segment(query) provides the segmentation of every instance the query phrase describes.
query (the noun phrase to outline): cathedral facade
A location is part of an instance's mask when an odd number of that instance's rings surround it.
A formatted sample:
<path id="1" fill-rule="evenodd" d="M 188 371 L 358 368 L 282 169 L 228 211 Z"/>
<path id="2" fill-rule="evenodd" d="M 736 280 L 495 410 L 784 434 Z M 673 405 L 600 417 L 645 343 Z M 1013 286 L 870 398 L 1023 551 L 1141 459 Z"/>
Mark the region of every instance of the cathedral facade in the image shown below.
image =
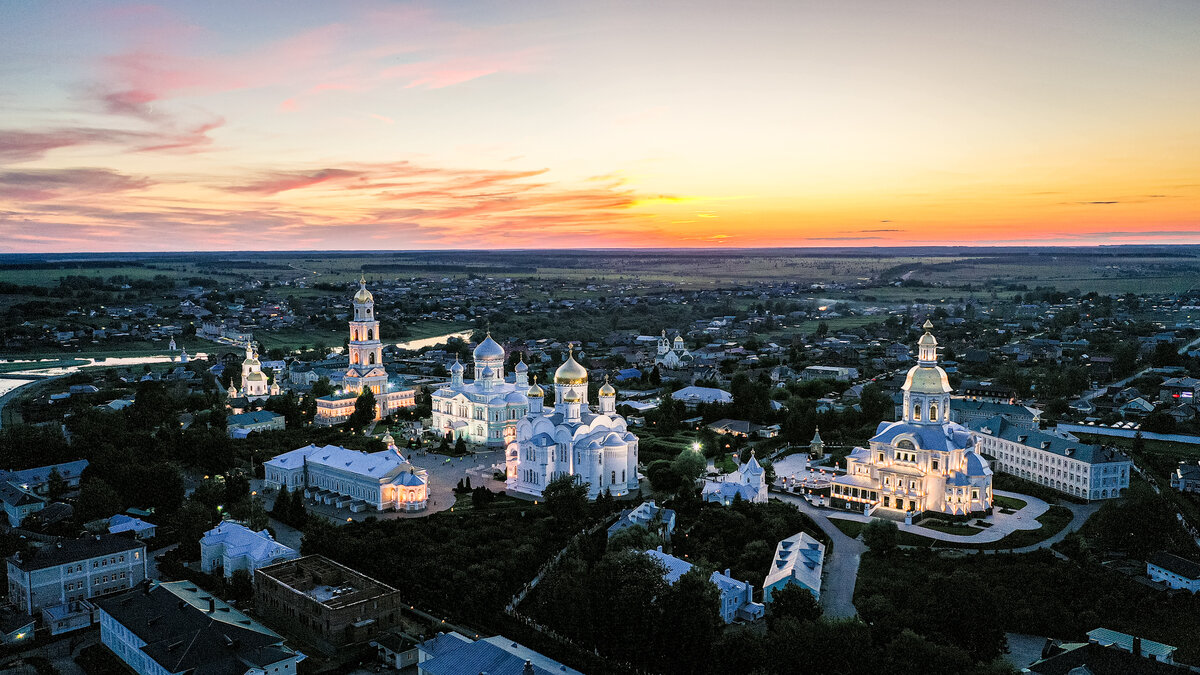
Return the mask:
<path id="1" fill-rule="evenodd" d="M 492 447 L 503 447 L 515 438 L 517 420 L 525 416 L 528 409 L 528 401 L 524 393 L 529 387 L 527 365 L 522 361 L 514 367 L 514 382 L 507 382 L 505 374 L 505 351 L 489 334 L 473 351 L 473 381 L 464 380 L 465 365 L 456 360 L 450 369 L 452 381 L 432 394 L 432 427 L 444 436 Z"/>
<path id="2" fill-rule="evenodd" d="M 376 402 L 376 419 L 381 419 L 401 409 L 415 404 L 415 390 L 390 384 L 388 375 L 383 365 L 382 344 L 378 321 L 375 316 L 373 294 L 365 288 L 365 279 L 360 279 L 360 288 L 353 298 L 353 314 L 349 323 L 350 339 L 348 347 L 349 365 L 344 376 L 342 390 L 330 396 L 318 398 L 315 422 L 319 425 L 332 425 L 346 421 L 353 412 L 357 398 L 366 390 L 372 391 Z"/>
<path id="3" fill-rule="evenodd" d="M 677 333 L 673 342 L 668 339 L 665 328 L 659 338 L 655 364 L 669 370 L 680 369 L 691 365 L 694 359 L 688 350 L 682 336 Z"/>
<path id="4" fill-rule="evenodd" d="M 903 389 L 903 412 L 901 421 L 880 423 L 867 448 L 855 448 L 847 458 L 847 472 L 833 480 L 831 502 L 836 507 L 861 508 L 866 505 L 908 512 L 932 512 L 959 515 L 987 512 L 993 507 L 992 471 L 980 453 L 979 444 L 968 429 L 950 420 L 950 386 L 945 372 L 937 364 L 937 341 L 930 331 L 932 324 L 926 321 L 924 335 L 920 338 L 918 362 L 908 373 Z"/>
<path id="5" fill-rule="evenodd" d="M 594 499 L 606 491 L 615 496 L 627 495 L 639 489 L 637 472 L 638 454 L 638 437 L 627 430 L 626 420 L 616 412 L 616 389 L 607 383 L 600 387 L 595 409 L 588 402 L 588 372 L 576 361 L 572 352 L 554 374 L 554 406 L 548 409 L 544 407 L 545 391 L 535 383 L 527 390 L 528 413 L 517 421 L 515 437 L 506 447 L 507 490 L 541 498 L 545 486 L 551 481 L 562 476 L 575 476 L 580 482 L 588 484 L 588 498 Z"/>
<path id="6" fill-rule="evenodd" d="M 270 384 L 267 375 L 262 372 L 261 363 L 252 343 L 247 342 L 245 346 L 245 358 L 242 363 L 241 384 L 241 390 L 235 388 L 231 385 L 228 394 L 231 399 L 241 397 L 250 402 L 261 402 L 280 392 L 278 386 Z"/>

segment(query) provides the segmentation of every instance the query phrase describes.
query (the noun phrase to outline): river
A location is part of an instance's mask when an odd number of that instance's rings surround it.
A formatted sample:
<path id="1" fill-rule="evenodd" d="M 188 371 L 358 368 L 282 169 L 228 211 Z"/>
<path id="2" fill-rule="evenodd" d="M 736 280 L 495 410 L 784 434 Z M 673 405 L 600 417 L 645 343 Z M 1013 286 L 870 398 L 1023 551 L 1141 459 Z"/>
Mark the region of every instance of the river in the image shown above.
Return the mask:
<path id="1" fill-rule="evenodd" d="M 444 335 L 421 339 L 396 344 L 399 349 L 410 350 L 414 351 L 426 347 L 433 346 L 447 342 L 450 338 L 456 337 L 468 342 L 472 334 L 472 331 L 464 331 L 460 332 L 450 333 Z"/>
<path id="2" fill-rule="evenodd" d="M 31 374 L 52 377 L 65 375 L 77 372 L 82 368 L 99 367 L 115 367 L 156 363 L 168 363 L 177 360 L 179 355 L 157 355 L 155 356 L 129 357 L 112 356 L 99 361 L 92 357 L 79 358 L 87 363 L 64 367 L 37 368 L 38 361 L 31 360 L 27 361 L 32 367 L 28 369 L 9 373 L 14 375 Z M 0 409 L 11 400 L 19 388 L 40 380 L 28 380 L 0 378 Z M 73 358 L 69 354 L 60 359 L 47 359 L 46 362 L 57 362 Z M 20 363 L 24 361 L 15 359 L 13 360 L 0 360 L 0 363 Z M 207 354 L 199 353 L 194 358 L 207 358 Z"/>

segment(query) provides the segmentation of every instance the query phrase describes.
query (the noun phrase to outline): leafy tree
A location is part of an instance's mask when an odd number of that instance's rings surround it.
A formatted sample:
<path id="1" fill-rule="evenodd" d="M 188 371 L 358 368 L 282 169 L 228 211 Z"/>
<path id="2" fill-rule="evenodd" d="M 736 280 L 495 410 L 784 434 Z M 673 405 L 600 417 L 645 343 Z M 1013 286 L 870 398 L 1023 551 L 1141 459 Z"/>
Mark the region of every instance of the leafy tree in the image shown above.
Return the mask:
<path id="1" fill-rule="evenodd" d="M 52 468 L 48 476 L 48 491 L 49 497 L 53 500 L 61 498 L 66 492 L 68 488 L 67 483 L 61 475 L 56 467 Z"/>
<path id="2" fill-rule="evenodd" d="M 705 672 L 709 667 L 708 658 L 712 645 L 720 635 L 724 627 L 720 612 L 720 600 L 717 588 L 709 579 L 710 573 L 697 566 L 685 573 L 665 591 L 661 600 L 662 618 L 659 630 L 663 633 L 661 643 L 662 665 L 667 672 L 686 673 Z"/>
<path id="3" fill-rule="evenodd" d="M 556 522 L 563 526 L 572 526 L 582 520 L 586 514 L 588 489 L 589 484 L 581 482 L 576 476 L 564 475 L 551 481 L 544 490 L 543 494 L 547 508 Z"/>
<path id="4" fill-rule="evenodd" d="M 485 486 L 481 486 L 471 491 L 472 501 L 473 508 L 481 509 L 486 508 L 495 501 L 496 495 Z"/>
<path id="5" fill-rule="evenodd" d="M 286 523 L 290 522 L 291 518 L 291 493 L 286 485 L 282 485 L 277 494 L 273 505 L 270 511 L 270 515 L 280 521 Z"/>
<path id="6" fill-rule="evenodd" d="M 123 504 L 120 494 L 110 485 L 101 478 L 90 478 L 83 482 L 78 504 L 78 519 L 81 523 L 100 518 L 106 518 L 121 512 L 123 508 Z"/>
<path id="7" fill-rule="evenodd" d="M 200 556 L 200 547 L 199 542 L 202 537 L 219 519 L 215 510 L 202 502 L 192 499 L 188 499 L 175 515 L 175 525 L 180 538 L 180 543 L 178 548 L 179 554 L 184 560 L 197 560 Z"/>
<path id="8" fill-rule="evenodd" d="M 229 580 L 228 586 L 229 594 L 231 598 L 240 602 L 246 601 L 252 599 L 254 594 L 254 590 L 251 577 L 248 571 L 244 569 L 238 569 L 233 572 Z"/>
<path id="9" fill-rule="evenodd" d="M 291 494 L 291 504 L 289 509 L 291 520 L 289 524 L 298 529 L 303 528 L 309 521 L 309 514 L 304 499 L 304 490 L 298 489 Z"/>
<path id="10" fill-rule="evenodd" d="M 375 396 L 370 389 L 364 389 L 356 400 L 354 410 L 347 422 L 350 427 L 356 428 L 368 426 L 376 418 L 376 413 L 377 409 Z"/>
<path id="11" fill-rule="evenodd" d="M 312 384 L 311 395 L 314 398 L 318 398 L 332 395 L 334 390 L 329 378 L 322 376 Z"/>
<path id="12" fill-rule="evenodd" d="M 663 543 L 659 536 L 641 525 L 634 525 L 623 529 L 614 534 L 608 539 L 607 546 L 608 551 L 619 551 L 629 549 L 640 551 L 653 550 Z"/>
<path id="13" fill-rule="evenodd" d="M 885 554 L 897 549 L 899 538 L 899 529 L 894 521 L 876 518 L 871 521 L 863 528 L 862 535 L 863 542 L 874 552 Z"/>
<path id="14" fill-rule="evenodd" d="M 701 453 L 688 449 L 684 449 L 672 462 L 671 467 L 680 478 L 685 481 L 694 481 L 704 475 L 707 469 L 707 462 Z"/>
<path id="15" fill-rule="evenodd" d="M 797 584 L 788 584 L 783 587 L 772 591 L 771 601 L 767 605 L 767 614 L 768 628 L 773 627 L 782 619 L 791 619 L 802 622 L 809 621 L 814 621 L 820 618 L 822 610 L 816 599 L 809 590 Z"/>
<path id="16" fill-rule="evenodd" d="M 683 482 L 680 476 L 673 467 L 672 462 L 665 460 L 655 460 L 648 465 L 646 471 L 646 476 L 650 481 L 653 489 L 660 492 L 673 492 L 678 489 Z"/>

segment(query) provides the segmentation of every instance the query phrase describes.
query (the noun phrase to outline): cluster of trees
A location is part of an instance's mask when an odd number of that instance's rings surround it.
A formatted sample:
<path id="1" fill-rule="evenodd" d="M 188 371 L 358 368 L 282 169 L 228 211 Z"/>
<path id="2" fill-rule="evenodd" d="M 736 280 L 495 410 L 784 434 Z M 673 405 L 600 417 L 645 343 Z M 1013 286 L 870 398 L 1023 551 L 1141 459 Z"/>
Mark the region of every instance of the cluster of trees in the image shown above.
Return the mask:
<path id="1" fill-rule="evenodd" d="M 595 556 L 594 546 L 604 546 L 589 539 L 586 546 L 573 546 L 552 574 L 543 580 L 522 606 L 523 610 L 542 623 L 588 647 L 597 647 L 605 656 L 651 672 L 689 673 L 706 671 L 709 652 L 721 633 L 718 589 L 708 580 L 712 570 L 697 566 L 669 586 L 664 578 L 665 566 L 637 550 L 618 550 Z"/>
<path id="2" fill-rule="evenodd" d="M 547 509 L 531 508 L 472 510 L 439 513 L 418 519 L 368 520 L 336 526 L 315 519 L 306 527 L 303 543 L 304 554 L 321 554 L 404 590 L 406 600 L 421 608 L 469 624 L 484 625 L 498 618 L 509 598 L 534 576 L 540 567 L 565 545 L 569 530 L 557 526 Z"/>
<path id="3" fill-rule="evenodd" d="M 1166 550 L 1184 555 L 1194 555 L 1196 548 L 1194 542 L 1175 517 L 1176 509 L 1166 497 L 1157 493 L 1145 482 L 1134 478 L 1123 499 L 1109 501 L 1080 528 L 1078 540 L 1072 539 L 1074 548 L 1068 555 L 1094 555 L 1112 552 L 1124 553 L 1137 559 L 1144 559 L 1154 552 Z"/>
<path id="4" fill-rule="evenodd" d="M 708 561 L 716 568 L 731 570 L 732 577 L 758 584 L 768 571 L 778 541 L 804 531 L 824 542 L 827 538 L 810 518 L 791 505 L 776 501 L 760 504 L 738 501 L 727 507 L 712 503 L 699 502 L 699 509 L 675 502 L 678 517 L 686 523 L 686 537 L 673 537 L 675 554 L 694 563 Z"/>
<path id="5" fill-rule="evenodd" d="M 304 528 L 310 520 L 304 500 L 303 490 L 299 489 L 293 492 L 286 486 L 281 486 L 269 515 L 282 522 L 298 529 Z"/>
<path id="6" fill-rule="evenodd" d="M 908 630 L 924 636 L 926 640 L 942 648 L 963 650 L 974 662 L 990 662 L 1003 652 L 1007 630 L 1071 640 L 1083 640 L 1087 631 L 1102 626 L 1180 647 L 1177 659 L 1193 663 L 1200 654 L 1200 598 L 1187 594 L 1171 597 L 1141 585 L 1130 578 L 1086 560 L 1063 561 L 1046 550 L 1025 554 L 970 555 L 964 558 L 947 559 L 928 549 L 882 553 L 872 550 L 862 558 L 854 603 L 879 640 L 889 641 Z"/>

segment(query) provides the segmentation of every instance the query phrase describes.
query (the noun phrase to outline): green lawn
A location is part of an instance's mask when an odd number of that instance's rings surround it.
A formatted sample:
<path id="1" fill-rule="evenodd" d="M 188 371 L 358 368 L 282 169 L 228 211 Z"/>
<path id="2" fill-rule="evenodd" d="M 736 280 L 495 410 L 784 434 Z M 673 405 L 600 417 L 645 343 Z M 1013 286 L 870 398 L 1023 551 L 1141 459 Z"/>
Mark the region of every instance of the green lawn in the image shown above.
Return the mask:
<path id="1" fill-rule="evenodd" d="M 928 520 L 919 524 L 919 526 L 952 535 L 971 536 L 983 531 L 984 529 L 959 523 L 952 523 L 936 520 Z"/>
<path id="2" fill-rule="evenodd" d="M 995 495 L 993 500 L 994 506 L 1015 511 L 1017 511 L 1027 506 L 1027 502 L 1023 500 L 999 495 Z"/>
<path id="3" fill-rule="evenodd" d="M 830 517 L 829 520 L 843 533 L 852 538 L 856 538 L 860 535 L 866 524 L 867 523 Z"/>
<path id="4" fill-rule="evenodd" d="M 947 542 L 940 542 L 935 546 L 943 548 L 992 549 L 998 550 L 1023 547 L 1033 545 L 1043 541 L 1057 534 L 1068 525 L 1073 516 L 1072 512 L 1065 507 L 1057 505 L 1051 505 L 1048 511 L 1037 519 L 1042 526 L 1035 530 L 1016 530 L 998 541 L 978 544 L 958 544 Z"/>

